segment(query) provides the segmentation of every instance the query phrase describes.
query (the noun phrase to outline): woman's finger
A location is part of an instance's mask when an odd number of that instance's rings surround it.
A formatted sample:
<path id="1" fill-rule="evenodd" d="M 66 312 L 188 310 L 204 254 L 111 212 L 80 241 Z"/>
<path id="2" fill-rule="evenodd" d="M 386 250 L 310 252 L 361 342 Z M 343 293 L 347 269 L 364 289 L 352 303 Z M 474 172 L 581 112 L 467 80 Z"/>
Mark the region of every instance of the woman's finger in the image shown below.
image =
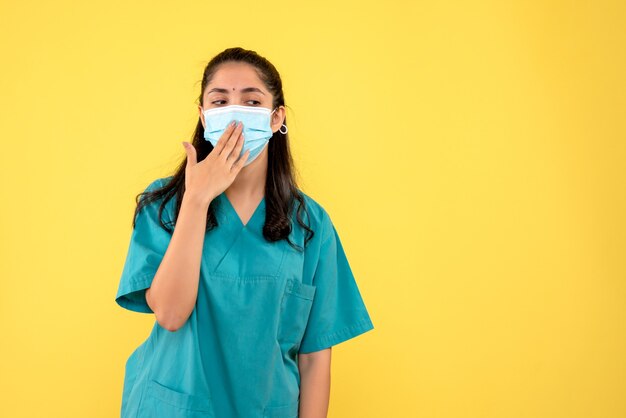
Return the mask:
<path id="1" fill-rule="evenodd" d="M 231 169 L 231 173 L 238 174 L 241 169 L 242 169 L 244 165 L 247 160 L 250 153 L 250 150 L 246 150 L 246 151 L 237 161 L 232 167 Z"/>
<path id="2" fill-rule="evenodd" d="M 236 144 L 237 140 L 241 134 L 243 130 L 243 123 L 240 121 L 236 128 L 231 133 L 220 154 L 224 161 L 227 161 L 232 151 Z"/>
<path id="3" fill-rule="evenodd" d="M 241 151 L 243 147 L 244 140 L 243 136 L 243 132 L 237 140 L 234 148 L 229 157 L 226 161 L 232 161 L 233 165 L 237 160 L 241 153 Z M 232 164 L 230 168 L 231 170 L 232 168 Z"/>
<path id="4" fill-rule="evenodd" d="M 215 146 L 213 151 L 211 152 L 216 152 L 216 155 L 220 155 L 223 149 L 225 144 L 230 136 L 232 132 L 235 128 L 235 125 L 236 121 L 232 121 L 227 127 L 223 133 L 218 140 L 218 141 Z"/>
<path id="5" fill-rule="evenodd" d="M 185 149 L 187 156 L 187 167 L 191 167 L 197 163 L 197 155 L 195 147 L 191 144 L 187 142 L 183 141 L 183 145 Z"/>

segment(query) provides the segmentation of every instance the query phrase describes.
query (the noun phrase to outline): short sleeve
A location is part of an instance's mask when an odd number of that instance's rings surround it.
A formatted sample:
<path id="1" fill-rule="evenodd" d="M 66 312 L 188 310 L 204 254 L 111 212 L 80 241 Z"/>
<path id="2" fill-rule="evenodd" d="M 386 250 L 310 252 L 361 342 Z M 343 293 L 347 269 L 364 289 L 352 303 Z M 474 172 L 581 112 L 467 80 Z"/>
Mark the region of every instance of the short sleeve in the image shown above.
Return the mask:
<path id="1" fill-rule="evenodd" d="M 316 287 L 315 294 L 304 335 L 299 348 L 299 353 L 309 353 L 331 347 L 373 329 L 374 327 L 363 300 L 352 272 L 337 231 L 327 214 L 325 218 L 326 225 L 321 229 L 326 231 L 319 248 L 319 256 L 312 283 Z"/>
<path id="2" fill-rule="evenodd" d="M 139 212 L 135 221 L 135 227 L 132 231 L 130 241 L 115 300 L 122 307 L 132 311 L 144 313 L 153 313 L 145 298 L 145 292 L 150 286 L 170 242 L 171 234 L 160 226 L 158 212 L 161 201 L 154 201 L 143 207 Z M 161 185 L 159 178 L 150 184 L 144 191 L 150 191 Z M 166 210 L 163 213 L 165 217 Z"/>

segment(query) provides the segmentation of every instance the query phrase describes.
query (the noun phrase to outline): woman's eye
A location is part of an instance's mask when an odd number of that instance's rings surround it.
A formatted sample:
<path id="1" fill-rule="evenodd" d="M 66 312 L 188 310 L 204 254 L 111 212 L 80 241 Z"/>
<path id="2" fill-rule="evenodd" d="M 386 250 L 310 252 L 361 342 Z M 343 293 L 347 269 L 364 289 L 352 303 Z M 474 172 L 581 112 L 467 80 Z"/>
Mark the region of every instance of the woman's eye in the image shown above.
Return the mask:
<path id="1" fill-rule="evenodd" d="M 217 102 L 225 102 L 225 100 L 215 100 L 217 101 L 213 101 L 210 103 L 217 105 L 222 104 Z M 261 103 L 260 101 L 254 100 L 250 100 L 245 103 L 255 102 L 253 104 L 253 105 L 257 105 Z"/>

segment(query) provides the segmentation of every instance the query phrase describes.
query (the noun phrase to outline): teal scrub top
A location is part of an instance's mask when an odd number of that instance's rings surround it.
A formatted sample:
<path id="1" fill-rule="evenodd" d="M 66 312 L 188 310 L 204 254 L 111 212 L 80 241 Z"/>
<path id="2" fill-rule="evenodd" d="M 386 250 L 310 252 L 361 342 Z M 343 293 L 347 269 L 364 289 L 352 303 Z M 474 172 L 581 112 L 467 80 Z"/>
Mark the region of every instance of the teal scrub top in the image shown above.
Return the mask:
<path id="1" fill-rule="evenodd" d="M 284 239 L 270 244 L 262 235 L 266 209 L 265 197 L 258 205 L 248 223 L 244 226 L 224 192 L 216 198 L 216 215 L 219 225 L 206 233 L 203 248 L 196 305 L 186 323 L 176 331 L 165 330 L 156 320 L 147 339 L 135 349 L 126 361 L 121 410 L 121 417 L 298 418 L 300 378 L 298 367 L 298 354 L 323 350 L 357 336 L 374 328 L 343 249 L 338 233 L 325 209 L 302 191 L 309 217 L 303 211 L 301 217 L 315 233 L 303 253 L 291 247 Z M 121 307 L 136 312 L 153 313 L 145 299 L 145 290 L 149 288 L 172 236 L 160 226 L 158 219 L 159 200 L 144 207 L 137 216 L 115 300 Z M 291 240 L 304 247 L 305 232 L 296 220 L 293 212 Z M 166 224 L 173 220 L 174 198 L 167 202 L 163 213 Z M 145 190 L 151 190 L 168 182 L 171 177 L 155 179 Z"/>

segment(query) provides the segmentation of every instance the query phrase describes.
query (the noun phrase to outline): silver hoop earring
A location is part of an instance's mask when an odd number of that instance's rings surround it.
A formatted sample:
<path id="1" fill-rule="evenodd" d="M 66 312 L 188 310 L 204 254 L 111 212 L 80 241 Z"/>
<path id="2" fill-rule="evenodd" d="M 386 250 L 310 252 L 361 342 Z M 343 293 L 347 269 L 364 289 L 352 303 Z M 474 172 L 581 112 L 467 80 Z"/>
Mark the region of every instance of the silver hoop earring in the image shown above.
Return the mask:
<path id="1" fill-rule="evenodd" d="M 288 127 L 284 124 L 282 124 L 281 128 L 283 127 L 285 128 L 285 132 L 283 132 L 279 127 L 279 133 L 280 131 L 283 135 L 287 133 L 288 131 Z"/>

